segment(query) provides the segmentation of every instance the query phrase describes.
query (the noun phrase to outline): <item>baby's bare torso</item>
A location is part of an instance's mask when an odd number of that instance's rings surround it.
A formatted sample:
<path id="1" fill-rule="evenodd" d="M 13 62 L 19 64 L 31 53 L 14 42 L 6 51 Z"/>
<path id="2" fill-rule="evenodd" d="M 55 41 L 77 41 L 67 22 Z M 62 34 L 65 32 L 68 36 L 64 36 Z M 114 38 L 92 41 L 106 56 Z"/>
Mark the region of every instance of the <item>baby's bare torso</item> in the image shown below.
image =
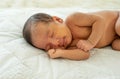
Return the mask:
<path id="1" fill-rule="evenodd" d="M 118 16 L 118 12 L 116 11 L 102 11 L 100 12 L 88 13 L 93 16 L 97 16 L 101 17 L 105 19 L 105 26 L 103 27 L 106 27 L 106 30 L 102 31 L 104 33 L 99 41 L 95 47 L 99 48 L 100 47 L 104 47 L 111 44 L 113 40 L 117 38 L 118 37 L 115 31 L 115 24 L 117 20 Z M 69 27 L 71 31 L 73 37 L 72 44 L 71 42 L 70 47 L 76 47 L 77 42 L 81 39 L 87 39 L 90 35 L 92 31 L 92 26 L 79 26 L 73 25 L 75 26 L 71 26 Z M 96 31 L 96 35 L 99 35 L 97 33 Z"/>

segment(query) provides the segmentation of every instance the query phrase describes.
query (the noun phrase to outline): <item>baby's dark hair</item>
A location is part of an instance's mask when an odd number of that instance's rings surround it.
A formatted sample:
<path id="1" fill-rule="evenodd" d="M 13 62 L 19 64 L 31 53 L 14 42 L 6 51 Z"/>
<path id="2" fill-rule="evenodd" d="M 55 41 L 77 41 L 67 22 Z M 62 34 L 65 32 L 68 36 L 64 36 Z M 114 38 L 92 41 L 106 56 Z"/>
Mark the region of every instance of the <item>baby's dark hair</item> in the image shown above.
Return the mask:
<path id="1" fill-rule="evenodd" d="M 44 13 L 38 13 L 33 15 L 29 18 L 27 18 L 29 19 L 25 22 L 23 30 L 23 36 L 26 41 L 33 46 L 34 46 L 32 42 L 31 31 L 31 27 L 36 27 L 36 25 L 40 22 L 48 23 L 53 21 L 52 16 L 49 15 Z"/>

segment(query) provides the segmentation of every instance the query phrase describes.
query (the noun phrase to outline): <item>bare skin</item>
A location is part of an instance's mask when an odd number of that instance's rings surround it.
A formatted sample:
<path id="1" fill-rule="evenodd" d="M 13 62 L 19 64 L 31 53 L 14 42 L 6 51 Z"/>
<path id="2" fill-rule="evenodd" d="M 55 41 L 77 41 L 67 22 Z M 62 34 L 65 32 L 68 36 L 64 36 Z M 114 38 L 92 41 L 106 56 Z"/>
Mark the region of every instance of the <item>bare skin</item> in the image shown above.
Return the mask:
<path id="1" fill-rule="evenodd" d="M 116 22 L 118 18 L 118 12 L 112 11 L 100 11 L 102 12 L 89 13 L 85 14 L 81 13 L 76 13 L 70 16 L 69 16 L 67 20 L 68 20 L 67 23 L 69 27 L 72 32 L 71 32 L 73 36 L 73 41 L 72 46 L 76 46 L 76 42 L 78 42 L 77 43 L 77 47 L 83 49 L 84 51 L 88 51 L 94 47 L 99 48 L 104 47 L 108 45 L 112 44 L 113 41 L 117 38 L 118 38 L 118 34 L 116 32 L 115 28 Z M 82 18 L 82 22 L 81 20 Z M 75 43 L 74 41 L 76 41 Z M 70 24 L 71 23 L 73 24 Z"/>
<path id="2" fill-rule="evenodd" d="M 33 41 L 33 42 L 36 47 L 41 48 L 47 50 L 50 57 L 53 58 L 65 58 L 75 60 L 80 60 L 89 58 L 89 50 L 93 49 L 94 48 L 99 48 L 107 46 L 112 44 L 113 49 L 120 50 L 120 37 L 119 39 L 120 33 L 120 20 L 119 15 L 120 13 L 117 11 L 99 11 L 101 12 L 85 13 L 79 13 L 81 12 L 74 13 L 69 16 L 68 17 L 64 23 L 61 18 L 55 17 L 53 17 L 54 21 L 54 23 L 48 24 L 52 27 L 48 28 L 43 28 L 44 32 L 45 33 L 52 28 L 52 31 L 50 31 L 53 35 L 49 37 L 49 34 L 43 35 L 43 37 L 36 37 L 34 36 L 40 32 L 33 29 L 32 35 Z M 62 26 L 62 28 L 59 28 L 59 26 Z M 43 41 L 41 40 L 44 40 L 44 43 L 42 43 Z M 37 33 L 35 34 L 34 31 L 35 31 Z M 41 25 L 40 23 L 38 26 Z M 56 26 L 58 27 L 53 27 Z M 44 25 L 43 23 L 42 25 Z M 47 49 L 46 47 L 47 45 Z M 58 31 L 55 31 L 56 30 Z"/>

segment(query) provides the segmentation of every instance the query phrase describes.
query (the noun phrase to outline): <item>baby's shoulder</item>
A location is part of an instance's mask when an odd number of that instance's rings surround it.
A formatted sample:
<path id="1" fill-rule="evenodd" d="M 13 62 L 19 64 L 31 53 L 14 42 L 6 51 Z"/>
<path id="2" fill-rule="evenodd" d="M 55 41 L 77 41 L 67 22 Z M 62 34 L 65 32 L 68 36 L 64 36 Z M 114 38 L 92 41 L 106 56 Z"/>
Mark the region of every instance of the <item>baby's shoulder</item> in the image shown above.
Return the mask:
<path id="1" fill-rule="evenodd" d="M 91 26 L 93 23 L 95 19 L 95 18 L 92 17 L 94 16 L 89 13 L 77 12 L 76 12 L 74 13 L 73 13 L 66 18 L 66 24 L 70 26 L 75 26 L 73 27 L 78 26 L 76 27 L 81 26 Z"/>

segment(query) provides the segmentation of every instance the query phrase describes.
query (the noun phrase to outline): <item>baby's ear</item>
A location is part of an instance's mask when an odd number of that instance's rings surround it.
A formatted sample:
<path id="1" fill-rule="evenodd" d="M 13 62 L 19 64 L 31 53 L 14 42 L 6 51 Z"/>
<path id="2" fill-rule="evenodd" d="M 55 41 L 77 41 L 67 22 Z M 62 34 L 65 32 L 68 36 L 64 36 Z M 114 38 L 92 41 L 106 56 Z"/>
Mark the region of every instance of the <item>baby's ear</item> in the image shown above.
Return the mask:
<path id="1" fill-rule="evenodd" d="M 59 21 L 57 22 L 63 23 L 63 19 L 60 18 L 56 16 L 52 16 L 54 21 Z"/>

